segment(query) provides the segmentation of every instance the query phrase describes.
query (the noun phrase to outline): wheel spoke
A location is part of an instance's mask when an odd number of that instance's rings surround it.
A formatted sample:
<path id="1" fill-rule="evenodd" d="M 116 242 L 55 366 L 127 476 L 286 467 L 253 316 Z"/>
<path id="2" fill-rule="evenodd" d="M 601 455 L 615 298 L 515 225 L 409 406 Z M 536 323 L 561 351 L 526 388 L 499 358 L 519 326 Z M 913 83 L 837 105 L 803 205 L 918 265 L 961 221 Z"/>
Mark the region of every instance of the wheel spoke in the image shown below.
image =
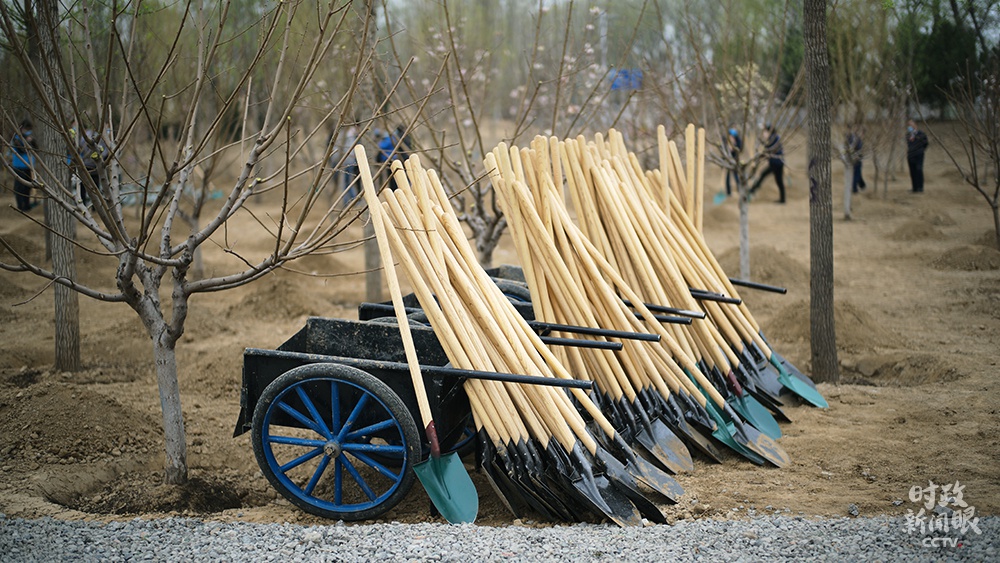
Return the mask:
<path id="1" fill-rule="evenodd" d="M 320 461 L 316 470 L 310 479 L 304 490 L 305 493 L 311 495 L 328 465 L 330 460 L 330 456 L 323 456 Z"/>
<path id="2" fill-rule="evenodd" d="M 350 453 L 359 460 L 371 467 L 386 477 L 394 481 L 398 481 L 401 477 L 402 469 L 399 473 L 395 473 L 381 464 L 361 452 L 352 450 Z M 404 450 L 401 446 L 399 449 Z"/>
<path id="3" fill-rule="evenodd" d="M 317 426 L 315 422 L 292 407 L 282 400 L 277 405 L 281 410 L 292 417 L 299 422 L 305 427 L 310 429 L 322 436 L 323 434 L 323 428 Z"/>
<path id="4" fill-rule="evenodd" d="M 313 402 L 307 394 L 303 385 L 296 386 L 296 391 L 299 398 L 305 406 L 315 424 L 318 431 L 324 438 L 330 439 L 332 436 L 329 429 L 316 408 Z"/>
<path id="5" fill-rule="evenodd" d="M 363 436 L 370 435 L 385 429 L 390 428 L 396 425 L 396 421 L 390 418 L 384 421 L 370 425 L 366 427 L 350 432 L 344 437 L 344 441 L 352 440 Z"/>
<path id="6" fill-rule="evenodd" d="M 280 466 L 279 469 L 284 473 L 324 453 L 323 447 L 319 447 L 304 454 Z"/>
<path id="7" fill-rule="evenodd" d="M 267 437 L 267 442 L 270 444 L 281 444 L 315 448 L 316 447 L 322 447 L 326 444 L 326 440 L 308 439 L 286 436 L 272 436 Z"/>
<path id="8" fill-rule="evenodd" d="M 350 430 L 354 423 L 364 410 L 369 398 L 369 393 L 362 393 L 359 398 L 357 403 L 348 418 L 339 432 L 336 440 L 342 442 L 344 441 L 344 437 Z"/>
<path id="9" fill-rule="evenodd" d="M 343 451 L 349 451 L 353 454 L 358 452 L 363 453 L 373 453 L 383 455 L 389 455 L 404 454 L 406 450 L 403 446 L 399 445 L 356 443 L 342 444 Z"/>
<path id="10" fill-rule="evenodd" d="M 340 428 L 340 401 L 339 386 L 336 381 L 331 381 L 330 383 L 331 433 L 338 433 Z"/>
<path id="11" fill-rule="evenodd" d="M 357 484 L 368 498 L 371 501 L 375 500 L 376 496 L 367 483 L 348 458 L 347 456 L 340 456 L 340 460 L 342 461 L 344 466 Z"/>

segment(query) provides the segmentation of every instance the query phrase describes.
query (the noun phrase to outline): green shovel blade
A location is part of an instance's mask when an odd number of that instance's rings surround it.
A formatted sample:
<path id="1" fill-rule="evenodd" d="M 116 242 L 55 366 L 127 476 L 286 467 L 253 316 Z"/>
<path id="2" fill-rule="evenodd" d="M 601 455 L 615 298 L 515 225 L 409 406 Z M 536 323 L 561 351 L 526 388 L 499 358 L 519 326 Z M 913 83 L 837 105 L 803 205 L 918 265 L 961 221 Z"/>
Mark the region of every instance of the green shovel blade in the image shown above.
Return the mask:
<path id="1" fill-rule="evenodd" d="M 779 439 L 782 435 L 779 425 L 771 413 L 758 401 L 747 392 L 741 398 L 734 394 L 728 402 L 733 409 L 745 420 L 757 428 L 766 435 L 773 439 Z"/>
<path id="2" fill-rule="evenodd" d="M 726 420 L 724 416 L 713 403 L 710 401 L 706 403 L 705 407 L 710 415 L 716 422 L 717 428 L 711 435 L 734 451 L 757 465 L 766 465 L 766 460 L 748 447 L 745 446 L 735 439 L 736 428 L 732 422 Z"/>
<path id="3" fill-rule="evenodd" d="M 774 353 L 770 359 L 771 364 L 775 366 L 779 373 L 778 378 L 782 385 L 803 399 L 817 407 L 822 408 L 830 407 L 824 397 L 814 388 L 804 381 L 791 375 L 781 364 Z"/>
<path id="4" fill-rule="evenodd" d="M 479 497 L 471 478 L 457 453 L 450 453 L 437 458 L 431 457 L 425 461 L 414 465 L 414 471 L 434 505 L 443 517 L 451 524 L 475 522 L 479 505 Z"/>

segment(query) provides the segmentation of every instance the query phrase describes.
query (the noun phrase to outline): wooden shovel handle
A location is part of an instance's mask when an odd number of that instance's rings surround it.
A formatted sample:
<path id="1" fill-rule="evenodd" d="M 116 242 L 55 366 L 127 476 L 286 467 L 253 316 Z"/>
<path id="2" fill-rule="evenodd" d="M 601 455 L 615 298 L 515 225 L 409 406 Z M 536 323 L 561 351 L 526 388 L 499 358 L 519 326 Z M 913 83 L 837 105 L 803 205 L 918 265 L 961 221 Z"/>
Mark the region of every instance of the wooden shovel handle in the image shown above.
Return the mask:
<path id="1" fill-rule="evenodd" d="M 421 417 L 431 448 L 431 455 L 436 458 L 440 457 L 440 448 L 426 391 L 418 360 L 395 269 L 385 224 L 382 206 L 372 179 L 363 145 L 356 145 L 355 154 L 371 221 L 372 221 L 387 283 L 395 311 L 402 341 Z"/>

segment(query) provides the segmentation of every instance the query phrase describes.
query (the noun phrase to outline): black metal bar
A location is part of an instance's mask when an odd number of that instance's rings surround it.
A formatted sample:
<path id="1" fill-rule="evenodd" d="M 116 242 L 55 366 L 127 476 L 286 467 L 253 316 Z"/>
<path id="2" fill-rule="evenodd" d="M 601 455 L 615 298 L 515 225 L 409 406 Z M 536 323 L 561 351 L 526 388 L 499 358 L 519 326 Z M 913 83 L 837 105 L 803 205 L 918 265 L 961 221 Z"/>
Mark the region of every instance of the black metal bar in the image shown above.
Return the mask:
<path id="1" fill-rule="evenodd" d="M 623 349 L 622 342 L 614 342 L 584 339 L 567 338 L 547 336 L 540 336 L 542 342 L 549 345 L 564 346 L 571 346 L 583 348 L 601 349 L 617 351 Z"/>
<path id="2" fill-rule="evenodd" d="M 467 370 L 451 367 L 427 365 L 422 364 L 420 368 L 422 373 L 427 375 L 489 380 L 589 390 L 594 386 L 592 381 L 570 380 L 551 377 L 533 376 L 518 374 L 511 374 L 474 370 Z M 409 368 L 407 363 L 401 362 L 353 358 L 277 350 L 252 348 L 245 348 L 244 353 L 244 362 L 248 356 L 255 356 L 290 359 L 301 364 L 322 363 L 333 363 L 351 366 L 366 371 L 376 369 L 407 374 Z"/>
<path id="3" fill-rule="evenodd" d="M 644 333 L 599 328 L 543 322 L 544 321 L 529 321 L 528 323 L 533 329 L 545 331 L 554 331 L 610 337 L 646 341 L 659 342 L 661 335 Z"/>
<path id="4" fill-rule="evenodd" d="M 742 303 L 742 299 L 731 297 L 721 294 L 705 290 L 689 288 L 690 293 L 696 300 L 703 301 L 711 301 L 729 304 L 733 304 L 738 305 Z"/>
<path id="5" fill-rule="evenodd" d="M 751 281 L 733 278 L 729 278 L 730 283 L 734 285 L 776 293 L 783 294 L 787 294 L 787 289 L 783 287 L 770 285 Z"/>
<path id="6" fill-rule="evenodd" d="M 691 324 L 693 319 L 690 317 L 673 316 L 659 315 L 654 314 L 653 319 L 662 323 L 673 324 L 683 324 L 687 325 Z M 639 312 L 634 312 L 634 315 L 642 321 L 643 317 Z"/>
<path id="7" fill-rule="evenodd" d="M 537 321 L 528 321 L 529 326 L 536 330 L 552 330 L 571 333 L 649 341 L 659 341 L 660 336 L 656 335 L 572 325 L 567 325 Z M 548 344 L 618 350 L 622 349 L 620 344 L 576 339 L 564 339 L 552 336 L 552 341 L 546 341 L 544 336 L 542 341 Z M 373 303 L 366 302 L 361 305 L 368 310 L 395 313 L 392 304 Z M 405 314 L 424 312 L 421 308 L 404 307 Z M 684 323 L 686 321 L 657 317 L 662 322 Z"/>
<path id="8" fill-rule="evenodd" d="M 706 317 L 706 313 L 699 311 L 694 311 L 681 309 L 654 304 L 644 303 L 643 305 L 652 312 L 657 313 L 657 312 L 670 314 L 693 318 L 702 319 Z M 628 300 L 623 300 L 625 305 L 634 308 L 632 302 Z"/>
<path id="9" fill-rule="evenodd" d="M 474 370 L 467 370 L 449 367 L 429 366 L 420 366 L 423 374 L 444 376 L 518 383 L 569 388 L 578 388 L 588 390 L 593 387 L 593 381 L 559 379 L 554 377 L 545 377 Z M 405 370 L 408 364 L 401 364 Z"/>

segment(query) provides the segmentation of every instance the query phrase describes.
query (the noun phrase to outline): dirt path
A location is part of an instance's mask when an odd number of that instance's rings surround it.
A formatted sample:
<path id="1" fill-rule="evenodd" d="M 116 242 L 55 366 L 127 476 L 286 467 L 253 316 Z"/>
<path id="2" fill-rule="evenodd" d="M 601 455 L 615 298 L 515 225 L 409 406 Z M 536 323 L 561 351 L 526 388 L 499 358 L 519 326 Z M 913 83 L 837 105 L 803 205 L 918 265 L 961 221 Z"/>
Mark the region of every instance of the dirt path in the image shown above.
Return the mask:
<path id="1" fill-rule="evenodd" d="M 907 498 L 912 486 L 961 482 L 965 500 L 981 514 L 1000 514 L 1000 441 L 997 352 L 1000 332 L 1000 252 L 988 247 L 991 224 L 988 210 L 933 149 L 928 157 L 926 194 L 909 195 L 905 176 L 890 182 L 888 198 L 866 194 L 855 198 L 855 221 L 840 219 L 840 168 L 835 162 L 835 273 L 838 344 L 845 385 L 819 387 L 831 404 L 829 410 L 792 406 L 782 442 L 793 462 L 783 470 L 760 468 L 733 456 L 720 466 L 698 459 L 696 472 L 678 477 L 688 494 L 680 505 L 668 509 L 672 518 L 734 517 L 778 511 L 809 515 L 845 515 L 853 503 L 862 515 L 899 514 L 919 507 Z M 178 354 L 193 481 L 184 491 L 157 485 L 162 457 L 159 434 L 159 408 L 149 342 L 129 308 L 81 299 L 83 373 L 65 374 L 51 371 L 53 338 L 51 289 L 32 299 L 45 284 L 31 276 L 0 273 L 0 511 L 12 517 L 114 518 L 122 515 L 182 513 L 223 520 L 320 522 L 276 498 L 256 466 L 247 436 L 231 437 L 239 407 L 241 352 L 246 346 L 275 348 L 311 315 L 352 318 L 364 292 L 363 276 L 319 277 L 281 271 L 250 287 L 195 298 Z M 742 294 L 778 351 L 809 373 L 809 229 L 802 154 L 792 154 L 788 205 L 773 204 L 777 192 L 769 181 L 751 210 L 752 278 L 788 287 L 786 296 L 747 291 Z M 735 200 L 707 210 L 705 234 L 727 271 L 736 276 L 737 217 Z M 0 195 L 0 233 L 25 255 L 38 258 L 43 248 L 38 230 L 16 219 L 8 191 Z M 362 254 L 355 250 L 298 264 L 296 269 L 323 274 L 361 271 Z M 79 268 L 83 281 L 108 289 L 115 261 L 84 255 Z M 412 522 L 429 519 L 427 502 L 418 488 L 387 519 Z M 240 217 L 230 231 L 245 251 L 268 245 L 249 217 Z M 480 523 L 497 524 L 512 520 L 485 484 L 479 482 L 483 497 Z M 229 259 L 211 251 L 205 257 L 208 270 L 224 270 Z M 517 261 L 506 241 L 496 256 L 497 263 Z M 708 185 L 721 185 L 721 177 L 713 176 Z"/>

